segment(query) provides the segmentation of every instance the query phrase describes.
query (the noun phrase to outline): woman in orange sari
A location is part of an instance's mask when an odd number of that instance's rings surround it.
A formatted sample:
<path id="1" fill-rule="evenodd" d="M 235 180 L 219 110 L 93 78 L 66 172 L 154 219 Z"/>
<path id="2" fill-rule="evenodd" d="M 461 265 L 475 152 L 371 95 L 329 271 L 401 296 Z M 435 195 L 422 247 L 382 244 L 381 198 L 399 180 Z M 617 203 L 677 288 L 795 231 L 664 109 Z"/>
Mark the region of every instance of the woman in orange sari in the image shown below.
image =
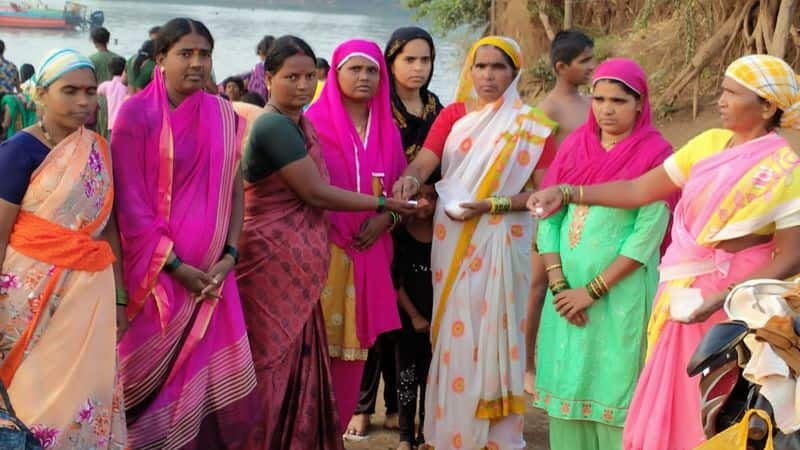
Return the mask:
<path id="1" fill-rule="evenodd" d="M 123 449 L 126 435 L 119 385 L 116 375 L 115 310 L 124 310 L 125 294 L 118 294 L 117 309 L 113 304 L 115 279 L 121 279 L 117 264 L 112 266 L 119 248 L 115 223 L 111 212 L 114 193 L 109 149 L 102 137 L 84 128 L 85 123 L 95 109 L 97 84 L 92 63 L 74 50 L 63 49 L 50 52 L 39 66 L 39 73 L 33 82 L 34 95 L 44 112 L 40 122 L 22 131 L 0 146 L 0 355 L 0 374 L 19 418 L 29 426 L 44 448 L 80 449 Z"/>

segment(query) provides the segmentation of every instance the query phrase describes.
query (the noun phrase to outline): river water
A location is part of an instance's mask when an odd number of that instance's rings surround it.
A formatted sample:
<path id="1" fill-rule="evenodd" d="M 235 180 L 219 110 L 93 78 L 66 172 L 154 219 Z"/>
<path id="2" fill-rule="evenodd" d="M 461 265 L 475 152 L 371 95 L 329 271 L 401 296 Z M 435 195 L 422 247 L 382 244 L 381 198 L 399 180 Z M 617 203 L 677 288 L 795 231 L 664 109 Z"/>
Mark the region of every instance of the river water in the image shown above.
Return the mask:
<path id="1" fill-rule="evenodd" d="M 205 23 L 215 37 L 214 70 L 219 80 L 229 75 L 249 71 L 256 61 L 255 46 L 263 35 L 295 34 L 308 41 L 317 55 L 329 59 L 336 45 L 349 38 L 358 37 L 375 40 L 382 48 L 395 28 L 415 24 L 411 16 L 392 11 L 382 15 L 338 14 L 325 12 L 280 10 L 260 8 L 237 8 L 215 5 L 156 3 L 121 1 L 88 0 L 83 2 L 92 10 L 102 10 L 105 14 L 105 26 L 112 34 L 111 50 L 126 57 L 132 55 L 147 37 L 147 32 L 152 26 L 161 24 L 174 17 L 182 16 L 191 17 Z M 45 52 L 56 47 L 72 47 L 88 54 L 95 52 L 87 31 L 60 31 L 0 29 L 0 38 L 6 42 L 6 58 L 18 65 L 31 62 L 35 67 Z M 453 38 L 437 38 L 437 68 L 430 87 L 446 102 L 452 99 L 457 80 L 463 46 Z M 50 1 L 49 7 L 61 9 L 63 5 Z"/>

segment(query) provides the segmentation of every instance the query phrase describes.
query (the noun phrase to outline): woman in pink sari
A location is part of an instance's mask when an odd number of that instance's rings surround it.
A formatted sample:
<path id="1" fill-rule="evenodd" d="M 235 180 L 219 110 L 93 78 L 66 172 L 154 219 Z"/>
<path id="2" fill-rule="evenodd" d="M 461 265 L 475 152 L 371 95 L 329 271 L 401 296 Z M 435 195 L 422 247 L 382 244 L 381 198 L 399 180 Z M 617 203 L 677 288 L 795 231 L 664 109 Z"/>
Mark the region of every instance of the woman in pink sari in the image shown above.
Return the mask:
<path id="1" fill-rule="evenodd" d="M 705 439 L 701 424 L 698 379 L 686 376 L 686 365 L 700 340 L 710 327 L 726 318 L 721 308 L 730 285 L 752 278 L 785 278 L 800 271 L 800 193 L 800 160 L 783 137 L 775 131 L 780 128 L 800 129 L 800 84 L 793 70 L 781 59 L 764 55 L 750 55 L 736 60 L 727 68 L 718 104 L 725 129 L 712 129 L 696 137 L 658 167 L 636 179 L 589 186 L 560 185 L 534 194 L 528 204 L 531 211 L 540 216 L 552 214 L 568 202 L 623 208 L 636 208 L 667 197 L 680 190 L 682 197 L 675 209 L 671 243 L 662 260 L 660 283 L 648 329 L 648 356 L 630 406 L 623 435 L 624 449 L 665 450 L 692 450 Z M 700 306 L 692 310 L 678 307 L 698 300 Z M 583 306 L 577 301 L 565 306 L 580 310 Z"/>
<path id="2" fill-rule="evenodd" d="M 204 24 L 190 19 L 174 19 L 162 27 L 157 44 L 158 67 L 152 84 L 123 104 L 113 131 L 113 155 L 117 163 L 115 173 L 123 257 L 125 285 L 130 296 L 128 311 L 131 327 L 119 347 L 129 430 L 129 447 L 133 449 L 208 449 L 237 448 L 257 418 L 256 381 L 233 269 L 238 256 L 236 248 L 243 220 L 243 189 L 239 169 L 241 134 L 245 127 L 228 102 L 202 91 L 210 73 L 213 39 Z"/>
<path id="3" fill-rule="evenodd" d="M 348 190 L 372 195 L 380 198 L 378 212 L 331 212 L 329 230 L 331 258 L 327 282 L 321 296 L 330 354 L 333 359 L 331 369 L 340 418 L 350 417 L 358 400 L 360 381 L 368 351 L 379 334 L 401 327 L 390 270 L 393 253 L 393 244 L 389 231 L 400 219 L 384 211 L 385 194 L 407 165 L 399 131 L 394 122 L 391 108 L 388 73 L 381 49 L 376 43 L 363 40 L 350 40 L 338 46 L 333 55 L 333 66 L 319 100 L 310 107 L 306 115 L 318 132 L 323 154 L 333 185 Z"/>

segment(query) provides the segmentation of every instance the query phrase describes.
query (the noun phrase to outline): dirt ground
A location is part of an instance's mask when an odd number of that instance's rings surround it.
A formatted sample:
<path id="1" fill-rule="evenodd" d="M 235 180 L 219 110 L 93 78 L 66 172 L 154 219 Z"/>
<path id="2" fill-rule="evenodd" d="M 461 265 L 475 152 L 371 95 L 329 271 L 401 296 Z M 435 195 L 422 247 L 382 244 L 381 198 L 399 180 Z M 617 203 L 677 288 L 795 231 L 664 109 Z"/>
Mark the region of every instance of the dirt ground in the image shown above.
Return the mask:
<path id="1" fill-rule="evenodd" d="M 369 431 L 369 439 L 357 443 L 345 441 L 345 449 L 350 450 L 396 450 L 400 438 L 396 431 L 388 431 L 383 428 L 384 417 L 383 412 L 382 392 L 378 392 L 379 403 L 376 408 L 377 414 L 372 417 L 372 425 Z M 524 435 L 528 450 L 549 450 L 548 441 L 548 427 L 547 416 L 541 410 L 530 407 L 525 416 L 525 422 Z M 528 395 L 528 404 L 533 399 Z"/>

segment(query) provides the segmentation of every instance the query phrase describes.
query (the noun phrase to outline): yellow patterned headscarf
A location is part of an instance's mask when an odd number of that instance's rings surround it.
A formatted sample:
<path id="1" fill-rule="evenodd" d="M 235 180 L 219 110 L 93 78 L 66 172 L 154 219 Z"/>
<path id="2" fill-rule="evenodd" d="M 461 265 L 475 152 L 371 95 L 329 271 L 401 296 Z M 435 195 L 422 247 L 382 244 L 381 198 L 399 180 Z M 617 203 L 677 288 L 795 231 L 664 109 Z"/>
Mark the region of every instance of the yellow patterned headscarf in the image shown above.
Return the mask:
<path id="1" fill-rule="evenodd" d="M 502 36 L 489 36 L 481 39 L 474 44 L 470 50 L 465 61 L 461 74 L 459 84 L 456 91 L 455 102 L 463 102 L 469 99 L 473 99 L 477 98 L 474 88 L 471 71 L 477 51 L 480 47 L 488 45 L 493 46 L 498 48 L 510 57 L 517 69 L 522 69 L 522 56 L 520 48 L 516 41 L 510 38 Z"/>
<path id="2" fill-rule="evenodd" d="M 784 60 L 770 55 L 749 55 L 740 58 L 730 64 L 725 73 L 726 76 L 731 78 L 773 104 L 783 111 L 780 127 L 800 130 L 800 78 Z"/>

